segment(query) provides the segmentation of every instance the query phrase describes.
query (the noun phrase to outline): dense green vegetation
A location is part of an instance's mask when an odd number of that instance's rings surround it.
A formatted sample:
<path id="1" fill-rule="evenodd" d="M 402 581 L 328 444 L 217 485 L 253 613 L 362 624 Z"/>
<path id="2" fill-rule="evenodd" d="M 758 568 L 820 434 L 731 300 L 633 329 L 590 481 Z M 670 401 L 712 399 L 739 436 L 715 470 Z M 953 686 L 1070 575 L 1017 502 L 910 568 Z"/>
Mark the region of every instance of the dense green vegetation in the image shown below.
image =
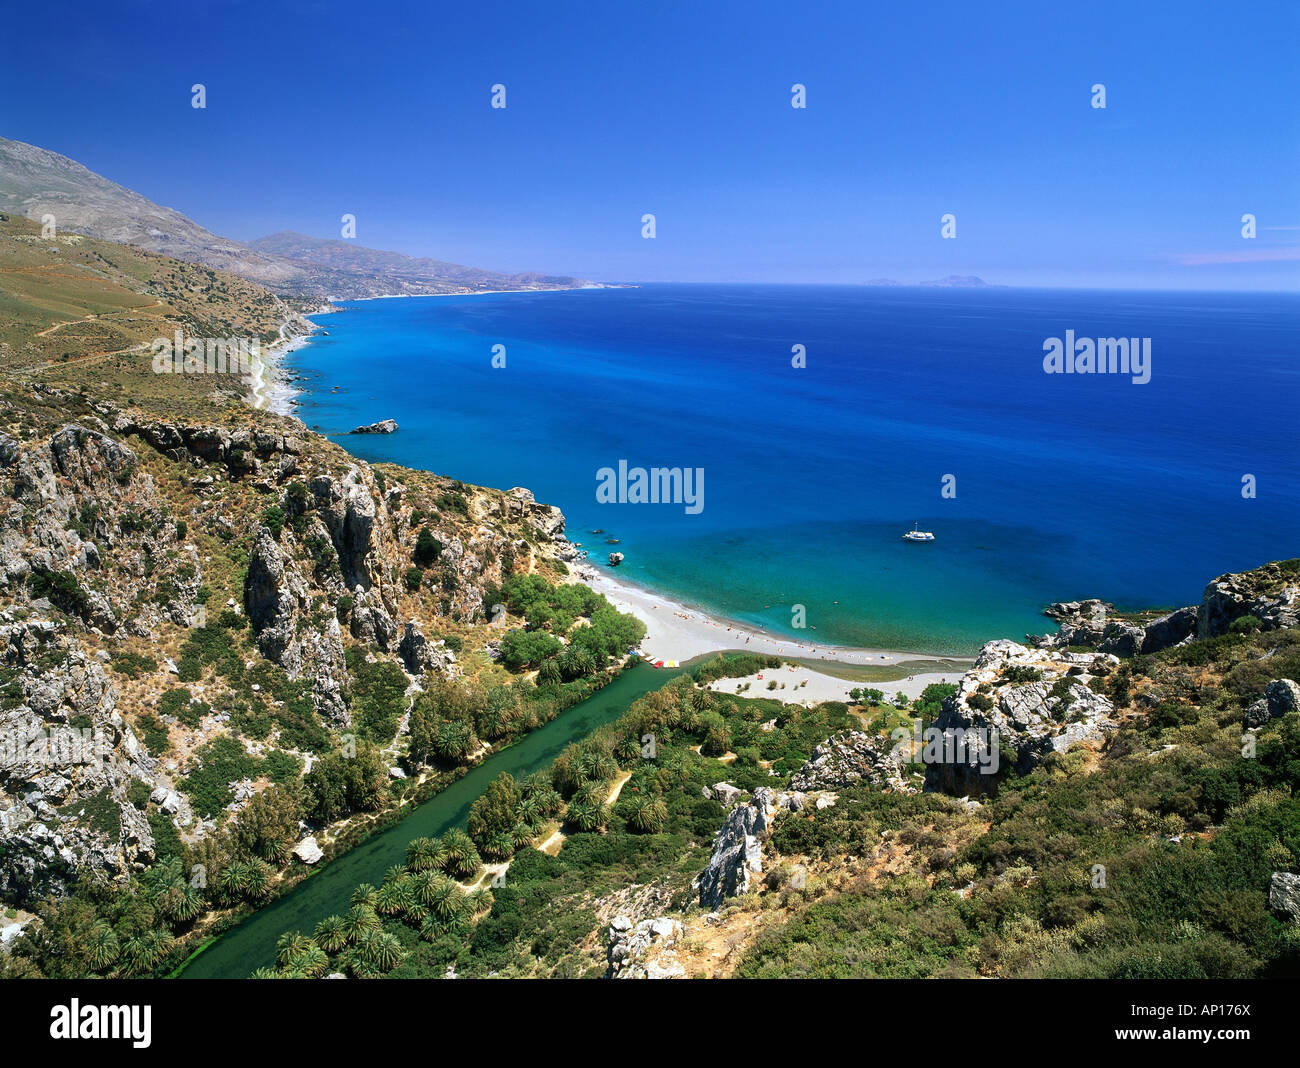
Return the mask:
<path id="1" fill-rule="evenodd" d="M 1113 694 L 1140 687 L 1154 708 L 1115 734 L 1094 769 L 1083 752 L 1055 756 L 1025 778 L 1011 777 L 979 817 L 991 823 L 987 831 L 953 849 L 933 797 L 903 798 L 855 787 L 836 808 L 779 824 L 772 843 L 778 850 L 819 855 L 872 848 L 884 827 L 896 827 L 924 856 L 913 874 L 818 901 L 782 927 L 762 934 L 738 971 L 745 976 L 913 976 L 972 975 L 1142 978 L 1257 977 L 1300 973 L 1300 938 L 1294 925 L 1279 920 L 1267 906 L 1270 873 L 1296 870 L 1300 846 L 1300 722 L 1293 713 L 1260 729 L 1252 752 L 1243 737 L 1242 710 L 1271 679 L 1300 673 L 1300 634 L 1290 631 L 1249 638 L 1239 632 L 1134 660 L 1111 680 Z"/>
<path id="2" fill-rule="evenodd" d="M 538 973 L 565 975 L 590 973 L 578 944 L 597 924 L 591 898 L 631 885 L 668 879 L 681 906 L 689 901 L 689 882 L 706 861 L 725 810 L 703 794 L 703 788 L 724 779 L 746 791 L 776 782 L 761 761 L 770 757 L 800 762 L 822 737 L 857 723 L 843 704 L 829 702 L 812 710 L 773 701 L 729 698 L 697 687 L 693 678 L 683 677 L 635 702 L 619 720 L 566 749 L 548 770 L 521 781 L 499 775 L 471 807 L 466 831 L 411 842 L 405 866 L 391 870 L 381 888 L 359 887 L 352 906 L 370 911 L 353 916 L 353 940 L 338 935 L 349 916 L 331 917 L 281 963 L 280 974 L 304 974 L 305 962 L 320 963 L 311 949 L 324 950 L 331 968 L 362 976 L 390 970 L 358 951 L 359 939 L 386 932 L 400 947 L 401 960 L 393 975 L 443 975 L 449 966 L 466 975 Z M 726 764 L 700 750 L 720 731 L 745 742 L 755 757 Z M 710 662 L 702 672 L 711 678 L 753 670 L 749 657 Z M 552 827 L 566 834 L 558 857 L 540 853 L 535 847 Z M 480 863 L 508 863 L 506 873 L 475 887 Z M 615 804 L 608 800 L 616 783 L 621 786 Z"/>
<path id="3" fill-rule="evenodd" d="M 525 619 L 527 628 L 508 631 L 500 642 L 501 661 L 512 670 L 535 668 L 545 671 L 547 681 L 569 680 L 602 668 L 612 658 L 620 658 L 645 636 L 645 625 L 634 617 L 617 611 L 603 595 L 579 584 L 552 584 L 539 575 L 514 575 L 497 591 L 508 611 Z"/>

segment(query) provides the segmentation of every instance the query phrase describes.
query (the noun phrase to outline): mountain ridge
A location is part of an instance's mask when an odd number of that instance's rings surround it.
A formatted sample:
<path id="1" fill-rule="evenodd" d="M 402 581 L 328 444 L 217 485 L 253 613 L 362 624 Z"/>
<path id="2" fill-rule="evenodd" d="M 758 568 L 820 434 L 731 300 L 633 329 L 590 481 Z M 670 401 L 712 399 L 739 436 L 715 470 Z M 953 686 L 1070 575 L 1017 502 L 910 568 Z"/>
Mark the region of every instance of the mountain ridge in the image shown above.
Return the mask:
<path id="1" fill-rule="evenodd" d="M 175 209 L 167 208 L 55 151 L 0 137 L 0 210 L 38 221 L 52 214 L 58 229 L 139 247 L 177 259 L 229 272 L 285 296 L 313 299 L 480 292 L 489 289 L 570 289 L 587 283 L 574 277 L 533 273 L 509 275 L 472 267 L 323 240 L 284 232 L 247 245 L 214 233 Z M 256 246 L 290 235 L 296 240 L 282 244 L 287 253 Z"/>

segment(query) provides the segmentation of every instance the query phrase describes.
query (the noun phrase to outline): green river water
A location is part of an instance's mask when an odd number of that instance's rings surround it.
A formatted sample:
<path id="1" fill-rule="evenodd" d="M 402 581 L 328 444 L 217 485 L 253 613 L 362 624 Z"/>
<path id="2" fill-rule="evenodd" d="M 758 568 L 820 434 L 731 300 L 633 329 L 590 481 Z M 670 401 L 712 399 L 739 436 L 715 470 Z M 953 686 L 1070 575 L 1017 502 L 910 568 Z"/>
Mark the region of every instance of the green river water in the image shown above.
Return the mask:
<path id="1" fill-rule="evenodd" d="M 619 717 L 639 696 L 659 688 L 690 668 L 658 669 L 638 663 L 591 697 L 564 712 L 508 748 L 493 755 L 450 786 L 412 810 L 408 815 L 335 859 L 279 899 L 226 932 L 183 967 L 181 978 L 246 978 L 255 968 L 273 965 L 277 938 L 286 931 L 299 930 L 309 934 L 316 923 L 330 914 L 347 910 L 351 893 L 360 883 L 380 884 L 389 866 L 404 863 L 406 844 L 415 837 L 440 835 L 453 826 L 465 826 L 470 805 L 502 771 L 521 777 L 549 766 L 566 746 Z"/>

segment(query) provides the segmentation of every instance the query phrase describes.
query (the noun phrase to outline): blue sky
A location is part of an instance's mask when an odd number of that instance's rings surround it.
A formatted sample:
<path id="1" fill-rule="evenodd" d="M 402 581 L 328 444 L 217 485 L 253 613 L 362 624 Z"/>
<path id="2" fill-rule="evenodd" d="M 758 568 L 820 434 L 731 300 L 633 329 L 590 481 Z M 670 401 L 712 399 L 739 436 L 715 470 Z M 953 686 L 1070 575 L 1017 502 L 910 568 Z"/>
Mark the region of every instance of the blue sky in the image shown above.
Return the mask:
<path id="1" fill-rule="evenodd" d="M 344 211 L 356 214 L 358 243 L 502 270 L 541 270 L 605 280 L 856 282 L 884 276 L 915 282 L 956 272 L 1004 284 L 1300 289 L 1300 66 L 1293 57 L 1300 19 L 1297 3 L 1025 3 L 961 4 L 621 2 L 469 3 L 84 2 L 44 2 L 23 47 L 9 47 L 0 77 L 0 134 L 55 149 L 224 235 L 245 241 L 283 228 L 334 238 Z M 507 109 L 489 108 L 492 84 L 506 84 Z M 807 109 L 789 106 L 793 83 L 807 85 Z M 207 86 L 207 109 L 189 106 L 194 82 Z M 940 238 L 940 217 L 956 215 L 957 239 Z M 1093 83 L 1106 85 L 1106 110 L 1089 106 Z M 1257 215 L 1258 237 L 1242 239 L 1242 214 Z M 640 218 L 655 213 L 658 237 L 643 240 Z"/>

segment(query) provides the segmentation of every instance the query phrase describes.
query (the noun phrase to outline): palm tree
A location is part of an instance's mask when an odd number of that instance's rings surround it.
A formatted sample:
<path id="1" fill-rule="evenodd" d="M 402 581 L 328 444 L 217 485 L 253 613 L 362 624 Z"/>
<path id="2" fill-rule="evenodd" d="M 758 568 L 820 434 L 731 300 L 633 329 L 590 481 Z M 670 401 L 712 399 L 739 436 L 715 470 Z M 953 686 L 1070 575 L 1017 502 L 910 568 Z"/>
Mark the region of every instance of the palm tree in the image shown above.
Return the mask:
<path id="1" fill-rule="evenodd" d="M 357 955 L 360 960 L 382 974 L 390 971 L 400 963 L 402 956 L 400 943 L 394 935 L 380 931 L 374 931 L 365 936 L 357 947 Z"/>
<path id="2" fill-rule="evenodd" d="M 613 752 L 616 759 L 621 765 L 626 766 L 632 765 L 641 758 L 641 747 L 636 737 L 630 735 L 626 735 L 615 744 Z"/>
<path id="3" fill-rule="evenodd" d="M 444 878 L 434 889 L 429 904 L 431 913 L 444 922 L 450 922 L 464 911 L 465 895 L 460 886 L 452 880 Z"/>
<path id="4" fill-rule="evenodd" d="M 667 805 L 662 798 L 640 795 L 633 798 L 629 807 L 628 822 L 634 830 L 644 833 L 658 834 L 662 832 L 668 819 Z"/>
<path id="5" fill-rule="evenodd" d="M 386 881 L 379 891 L 376 898 L 376 911 L 384 915 L 394 916 L 405 912 L 414 900 L 409 876 L 403 874 L 401 879 L 390 881 Z"/>
<path id="6" fill-rule="evenodd" d="M 377 914 L 370 908 L 363 906 L 354 906 L 344 915 L 344 931 L 349 944 L 355 945 L 367 934 L 380 929 L 381 923 Z"/>
<path id="7" fill-rule="evenodd" d="M 351 906 L 358 906 L 373 909 L 377 899 L 377 891 L 373 885 L 364 882 L 356 888 L 351 895 L 350 902 Z"/>
<path id="8" fill-rule="evenodd" d="M 446 852 L 440 839 L 429 837 L 417 837 L 408 844 L 406 852 L 407 866 L 413 873 L 442 868 L 446 862 Z"/>
<path id="9" fill-rule="evenodd" d="M 512 834 L 504 832 L 495 835 L 483 843 L 482 854 L 493 860 L 507 860 L 513 856 L 515 850 Z"/>
<path id="10" fill-rule="evenodd" d="M 329 957 L 321 947 L 313 944 L 292 961 L 294 970 L 309 978 L 317 978 L 329 971 L 330 963 Z"/>
<path id="11" fill-rule="evenodd" d="M 445 870 L 460 878 L 470 878 L 476 874 L 481 866 L 481 859 L 473 841 L 466 832 L 458 828 L 453 828 L 444 835 L 443 842 L 448 858 Z"/>
<path id="12" fill-rule="evenodd" d="M 605 782 L 612 778 L 616 771 L 611 758 L 608 754 L 591 749 L 586 749 L 581 753 L 576 763 L 576 770 L 579 779 L 588 782 Z"/>
<path id="13" fill-rule="evenodd" d="M 100 920 L 92 927 L 88 940 L 88 947 L 91 965 L 95 971 L 104 971 L 115 963 L 119 954 L 119 943 L 116 933 L 106 921 Z"/>
<path id="14" fill-rule="evenodd" d="M 513 851 L 525 848 L 531 844 L 539 833 L 537 827 L 520 821 L 510 832 L 510 839 Z"/>
<path id="15" fill-rule="evenodd" d="M 606 825 L 608 816 L 606 806 L 586 793 L 580 793 L 569 803 L 566 815 L 567 821 L 583 832 L 594 832 L 602 830 Z"/>
<path id="16" fill-rule="evenodd" d="M 315 944 L 311 939 L 299 932 L 286 932 L 280 936 L 277 942 L 277 952 L 276 956 L 277 964 L 282 968 L 288 967 L 294 959 Z"/>
<path id="17" fill-rule="evenodd" d="M 273 968 L 263 966 L 256 969 L 250 975 L 250 979 L 280 979 L 285 977 L 280 972 Z"/>
<path id="18" fill-rule="evenodd" d="M 411 885 L 414 902 L 428 907 L 433 899 L 434 892 L 439 883 L 447 877 L 440 872 L 432 871 L 423 871 L 411 877 Z"/>
<path id="19" fill-rule="evenodd" d="M 247 897 L 252 900 L 260 899 L 266 896 L 270 891 L 275 872 L 267 862 L 257 857 L 248 862 L 248 880 L 245 892 Z"/>
<path id="20" fill-rule="evenodd" d="M 244 897 L 249 885 L 250 873 L 248 865 L 242 862 L 234 862 L 220 872 L 217 879 L 218 891 L 221 898 L 229 903 Z"/>
<path id="21" fill-rule="evenodd" d="M 136 934 L 122 946 L 122 954 L 127 960 L 126 972 L 131 975 L 142 975 L 150 971 L 170 952 L 175 940 L 169 932 L 155 929 Z"/>
<path id="22" fill-rule="evenodd" d="M 313 933 L 315 942 L 326 952 L 330 954 L 337 954 L 347 946 L 348 942 L 346 923 L 343 918 L 337 915 L 331 915 L 322 920 L 316 926 Z"/>
<path id="23" fill-rule="evenodd" d="M 438 918 L 434 913 L 430 912 L 420 923 L 420 938 L 426 941 L 433 942 L 447 932 L 448 928 L 447 924 Z"/>
<path id="24" fill-rule="evenodd" d="M 467 894 L 465 901 L 465 915 L 469 917 L 476 916 L 492 908 L 495 901 L 491 891 L 483 886 Z"/>
<path id="25" fill-rule="evenodd" d="M 554 657 L 549 657 L 540 664 L 538 671 L 538 684 L 543 685 L 553 685 L 562 681 L 562 670 L 560 662 Z"/>

